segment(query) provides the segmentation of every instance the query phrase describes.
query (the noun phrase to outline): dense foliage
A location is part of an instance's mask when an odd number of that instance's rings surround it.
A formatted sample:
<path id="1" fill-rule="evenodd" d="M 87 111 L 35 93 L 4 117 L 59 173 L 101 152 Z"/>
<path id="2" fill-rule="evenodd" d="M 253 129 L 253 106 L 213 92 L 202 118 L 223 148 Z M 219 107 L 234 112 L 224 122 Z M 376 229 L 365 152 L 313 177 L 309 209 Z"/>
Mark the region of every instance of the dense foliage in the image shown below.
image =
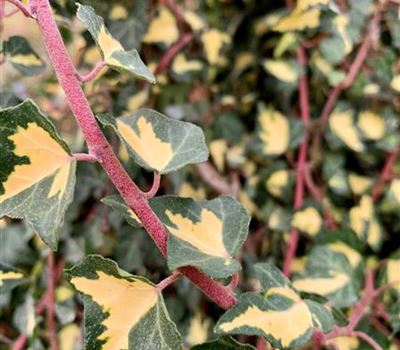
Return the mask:
<path id="1" fill-rule="evenodd" d="M 0 349 L 191 349 L 195 350 L 222 349 L 398 349 L 400 345 L 400 11 L 398 0 L 300 0 L 296 1 L 206 0 L 175 0 L 51 1 L 52 15 L 47 0 L 0 0 L 1 29 L 0 163 Z M 71 59 L 64 53 L 55 23 L 58 27 Z M 129 178 L 111 151 L 118 156 Z"/>

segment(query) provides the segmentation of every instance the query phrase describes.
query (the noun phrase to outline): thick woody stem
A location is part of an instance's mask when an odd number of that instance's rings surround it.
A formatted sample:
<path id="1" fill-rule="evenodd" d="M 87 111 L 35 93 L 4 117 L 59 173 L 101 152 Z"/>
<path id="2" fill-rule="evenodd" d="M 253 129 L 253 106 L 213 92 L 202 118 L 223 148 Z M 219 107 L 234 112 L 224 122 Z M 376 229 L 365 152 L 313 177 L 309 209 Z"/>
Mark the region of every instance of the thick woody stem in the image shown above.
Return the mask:
<path id="1" fill-rule="evenodd" d="M 57 26 L 48 0 L 31 0 L 31 10 L 36 16 L 46 48 L 61 86 L 64 91 L 70 107 L 78 123 L 87 143 L 89 153 L 95 155 L 101 165 L 126 203 L 136 214 L 164 256 L 166 256 L 166 249 L 167 233 L 166 229 L 150 207 L 146 198 L 129 176 L 117 158 L 99 126 L 84 94 L 79 80 L 76 75 L 76 70 L 68 54 Z M 236 298 L 220 284 L 193 268 L 179 269 L 185 275 L 205 293 L 210 299 L 223 308 L 229 308 L 236 302 Z"/>

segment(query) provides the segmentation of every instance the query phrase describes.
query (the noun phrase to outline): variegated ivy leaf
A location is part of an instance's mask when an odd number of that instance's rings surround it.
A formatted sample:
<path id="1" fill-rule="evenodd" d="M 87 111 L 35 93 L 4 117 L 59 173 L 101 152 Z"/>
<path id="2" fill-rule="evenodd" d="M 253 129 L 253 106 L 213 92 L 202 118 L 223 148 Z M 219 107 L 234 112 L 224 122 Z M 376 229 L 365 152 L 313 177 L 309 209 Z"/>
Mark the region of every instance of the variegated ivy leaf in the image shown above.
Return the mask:
<path id="1" fill-rule="evenodd" d="M 400 264 L 400 249 L 390 256 L 390 257 L 387 262 L 386 267 L 386 282 L 391 285 L 391 289 L 398 293 L 400 296 L 400 278 L 399 274 Z"/>
<path id="2" fill-rule="evenodd" d="M 71 283 L 81 294 L 85 309 L 85 349 L 114 350 L 126 349 L 131 350 L 164 349 L 177 350 L 182 348 L 181 338 L 174 323 L 170 319 L 161 294 L 157 287 L 145 278 L 132 275 L 120 269 L 115 262 L 97 255 L 92 255 L 87 257 L 80 263 L 66 272 Z"/>
<path id="3" fill-rule="evenodd" d="M 7 293 L 11 291 L 11 290 L 19 285 L 27 282 L 28 280 L 24 275 L 24 274 L 18 271 L 2 265 L 1 263 L 0 266 L 0 294 Z"/>
<path id="4" fill-rule="evenodd" d="M 299 69 L 297 65 L 292 61 L 278 60 L 274 60 L 268 59 L 263 62 L 263 66 L 265 70 L 279 80 L 283 82 L 291 84 L 295 84 L 299 77 Z"/>
<path id="5" fill-rule="evenodd" d="M 83 22 L 95 41 L 101 52 L 104 60 L 107 65 L 114 69 L 122 71 L 127 71 L 138 77 L 146 80 L 151 83 L 155 83 L 156 81 L 154 76 L 142 61 L 136 49 L 125 51 L 125 50 L 119 41 L 114 38 L 105 26 L 104 21 L 101 17 L 97 15 L 92 7 L 79 4 L 78 5 L 77 17 Z"/>
<path id="6" fill-rule="evenodd" d="M 129 208 L 121 197 L 122 196 L 116 195 L 112 195 L 104 198 L 101 201 L 105 204 L 109 206 L 115 211 L 119 214 L 132 226 L 137 228 L 138 227 L 142 226 L 142 225 L 139 219 L 135 213 Z"/>
<path id="7" fill-rule="evenodd" d="M 343 254 L 330 249 L 328 246 L 316 246 L 310 253 L 306 264 L 306 268 L 299 278 L 295 279 L 292 284 L 297 290 L 302 292 L 321 295 L 329 299 L 332 304 L 337 307 L 347 307 L 353 304 L 357 299 L 357 291 L 355 282 L 353 276 L 353 271 L 349 262 Z"/>
<path id="8" fill-rule="evenodd" d="M 138 164 L 145 168 L 156 171 L 162 174 L 174 171 L 188 164 L 203 162 L 207 160 L 208 156 L 208 151 L 201 128 L 191 123 L 173 120 L 155 111 L 148 109 L 142 109 L 128 116 L 116 118 L 106 115 L 100 115 L 99 119 L 104 125 L 108 125 L 113 127 L 127 148 L 130 155 L 136 160 Z"/>
<path id="9" fill-rule="evenodd" d="M 327 333 L 333 325 L 333 319 L 328 310 L 322 305 L 308 300 L 304 301 L 291 286 L 290 281 L 275 267 L 270 263 L 256 264 L 256 273 L 262 287 L 262 291 L 255 293 L 246 293 L 241 295 L 237 304 L 222 316 L 215 327 L 216 333 L 229 334 L 240 334 L 262 336 L 268 340 L 273 347 L 281 349 L 297 348 L 308 342 L 314 329 L 319 329 Z"/>
<path id="10" fill-rule="evenodd" d="M 168 242 L 168 255 L 167 259 L 168 267 L 172 270 L 184 266 L 194 266 L 213 278 L 225 278 L 232 275 L 240 269 L 240 263 L 232 257 L 241 246 L 247 235 L 250 218 L 244 208 L 232 198 L 223 196 L 212 200 L 196 201 L 190 198 L 183 198 L 172 196 L 164 196 L 151 199 L 149 204 L 169 231 Z"/>
<path id="11" fill-rule="evenodd" d="M 32 101 L 28 100 L 17 106 L 5 109 L 0 112 L 0 217 L 4 215 L 15 218 L 25 218 L 32 227 L 51 248 L 55 249 L 58 241 L 57 231 L 62 224 L 65 212 L 72 199 L 74 190 L 76 161 L 72 157 L 67 145 L 61 140 L 49 119 L 41 113 L 37 106 Z"/>
<path id="12" fill-rule="evenodd" d="M 34 52 L 29 43 L 25 38 L 18 36 L 12 36 L 7 40 L 2 42 L 2 47 L 0 52 L 4 54 L 8 62 L 10 62 L 15 69 L 16 69 L 21 73 L 29 76 L 38 74 L 44 70 L 46 65 L 42 59 Z"/>
<path id="13" fill-rule="evenodd" d="M 215 340 L 210 341 L 203 344 L 197 345 L 191 348 L 191 350 L 254 350 L 256 349 L 252 346 L 247 344 L 242 344 L 235 340 L 234 338 L 230 337 L 222 337 Z"/>

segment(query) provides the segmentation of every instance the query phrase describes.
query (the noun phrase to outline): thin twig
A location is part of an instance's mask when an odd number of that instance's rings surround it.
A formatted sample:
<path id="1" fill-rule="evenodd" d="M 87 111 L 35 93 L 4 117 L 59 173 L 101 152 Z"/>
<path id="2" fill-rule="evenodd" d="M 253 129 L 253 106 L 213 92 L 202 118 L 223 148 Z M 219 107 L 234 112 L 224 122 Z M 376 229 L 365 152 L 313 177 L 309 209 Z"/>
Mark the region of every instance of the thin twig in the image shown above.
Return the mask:
<path id="1" fill-rule="evenodd" d="M 203 181 L 204 181 L 213 189 L 219 193 L 229 195 L 235 198 L 237 195 L 237 184 L 234 182 L 231 184 L 226 181 L 211 164 L 208 160 L 207 162 L 196 164 L 196 167 Z M 235 182 L 234 178 L 233 179 Z"/>
<path id="2" fill-rule="evenodd" d="M 192 40 L 193 36 L 191 33 L 187 33 L 182 35 L 178 41 L 168 49 L 161 59 L 154 72 L 155 76 L 156 75 L 160 73 L 168 68 L 171 62 L 176 55 Z"/>
<path id="3" fill-rule="evenodd" d="M 12 4 L 18 8 L 26 17 L 30 17 L 33 18 L 33 16 L 30 11 L 28 7 L 26 7 L 23 3 L 18 0 L 0 0 L 2 2 L 8 2 Z"/>
<path id="4" fill-rule="evenodd" d="M 95 162 L 97 162 L 97 157 L 95 155 L 86 153 L 74 153 L 73 156 L 77 161 Z"/>
<path id="5" fill-rule="evenodd" d="M 349 334 L 349 336 L 352 336 L 357 337 L 364 340 L 367 343 L 375 350 L 383 350 L 383 348 L 371 337 L 365 333 L 360 331 L 355 331 Z"/>
<path id="6" fill-rule="evenodd" d="M 240 280 L 240 276 L 238 272 L 232 275 L 230 283 L 226 286 L 230 291 L 234 291 L 237 287 Z"/>
<path id="7" fill-rule="evenodd" d="M 375 202 L 378 200 L 382 193 L 384 188 L 384 185 L 391 179 L 396 160 L 399 155 L 400 157 L 400 147 L 398 147 L 398 149 L 391 153 L 389 155 L 382 170 L 378 180 L 373 191 L 372 196 L 373 201 Z"/>
<path id="8" fill-rule="evenodd" d="M 161 176 L 159 172 L 155 171 L 154 170 L 153 181 L 152 186 L 149 191 L 145 192 L 142 192 L 146 199 L 149 199 L 154 197 L 158 191 L 160 186 Z"/>
<path id="9" fill-rule="evenodd" d="M 309 136 L 307 127 L 310 121 L 310 112 L 309 93 L 307 71 L 307 59 L 305 50 L 301 45 L 297 51 L 297 61 L 301 69 L 302 73 L 299 79 L 299 92 L 300 112 L 302 121 L 305 127 L 305 134 L 298 153 L 296 173 L 296 183 L 294 201 L 294 209 L 296 210 L 302 207 L 304 200 L 305 181 L 304 170 L 306 168 Z M 292 262 L 296 254 L 299 238 L 299 230 L 293 227 L 290 233 L 290 239 L 285 254 L 283 266 L 283 273 L 287 276 L 289 276 Z"/>
<path id="10" fill-rule="evenodd" d="M 161 281 L 157 284 L 157 288 L 160 292 L 173 283 L 182 277 L 182 274 L 178 271 L 174 271 L 171 275 Z"/>
<path id="11" fill-rule="evenodd" d="M 95 79 L 100 72 L 106 65 L 105 61 L 101 60 L 102 61 L 99 61 L 91 71 L 84 75 L 79 75 L 81 74 L 77 73 L 78 79 L 79 79 L 81 83 L 85 83 Z"/>

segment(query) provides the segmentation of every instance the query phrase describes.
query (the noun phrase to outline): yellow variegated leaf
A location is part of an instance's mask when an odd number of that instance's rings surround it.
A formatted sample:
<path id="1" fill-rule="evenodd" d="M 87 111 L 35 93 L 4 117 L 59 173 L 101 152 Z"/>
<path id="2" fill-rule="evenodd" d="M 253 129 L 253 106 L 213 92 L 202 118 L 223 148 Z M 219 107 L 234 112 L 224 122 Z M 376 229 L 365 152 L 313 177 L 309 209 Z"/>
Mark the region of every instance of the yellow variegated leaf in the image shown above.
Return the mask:
<path id="1" fill-rule="evenodd" d="M 129 15 L 127 10 L 124 6 L 117 4 L 112 7 L 109 17 L 110 15 L 110 19 L 115 20 L 119 20 L 126 19 L 128 16 Z"/>
<path id="2" fill-rule="evenodd" d="M 273 28 L 276 31 L 282 32 L 293 31 L 300 31 L 306 29 L 312 29 L 318 27 L 320 22 L 320 9 L 316 8 L 311 9 L 304 12 L 294 11 L 287 16 L 281 19 Z"/>
<path id="3" fill-rule="evenodd" d="M 179 37 L 179 33 L 175 17 L 165 6 L 164 6 L 159 9 L 156 17 L 151 20 L 148 30 L 146 34 L 143 38 L 143 42 L 148 43 L 160 43 L 169 46 L 176 42 Z"/>
<path id="4" fill-rule="evenodd" d="M 95 255 L 91 255 L 67 272 L 71 284 L 81 293 L 85 307 L 85 327 L 89 327 L 90 331 L 86 330 L 85 339 L 85 348 L 108 350 L 135 349 L 144 349 L 149 344 L 153 344 L 154 348 L 164 349 L 181 349 L 181 341 L 175 327 L 169 318 L 159 289 L 149 281 L 143 278 L 131 275 L 121 269 L 112 261 Z M 151 324 L 153 329 L 150 333 L 147 325 Z"/>
<path id="5" fill-rule="evenodd" d="M 155 77 L 144 64 L 136 50 L 125 51 L 125 50 L 119 41 L 115 39 L 105 26 L 104 21 L 101 17 L 97 15 L 92 7 L 79 4 L 78 5 L 77 17 L 83 22 L 95 41 L 101 52 L 105 63 L 109 66 L 117 70 L 124 70 L 146 80 L 151 83 L 155 83 Z"/>
<path id="6" fill-rule="evenodd" d="M 275 171 L 270 175 L 266 181 L 266 187 L 269 192 L 275 196 L 279 198 L 283 197 L 285 192 L 284 191 L 287 186 L 288 185 L 290 172 L 286 169 L 281 169 L 276 171 Z"/>
<path id="7" fill-rule="evenodd" d="M 359 349 L 360 343 L 360 342 L 357 337 L 343 336 L 339 336 L 341 337 L 336 337 L 332 339 L 332 343 L 340 350 L 355 350 Z"/>
<path id="8" fill-rule="evenodd" d="M 383 118 L 378 114 L 367 110 L 360 113 L 357 125 L 363 133 L 366 138 L 372 140 L 380 140 L 385 134 L 385 122 Z"/>
<path id="9" fill-rule="evenodd" d="M 315 236 L 320 230 L 322 225 L 322 219 L 318 211 L 313 207 L 309 207 L 295 213 L 292 222 L 292 226 L 298 229 L 303 232 L 310 234 L 311 236 Z"/>
<path id="10" fill-rule="evenodd" d="M 373 248 L 378 248 L 382 239 L 382 229 L 375 215 L 373 202 L 370 196 L 365 195 L 361 197 L 359 205 L 351 208 L 349 213 L 350 225 L 356 234 L 361 238 L 365 238 L 369 245 Z"/>
<path id="11" fill-rule="evenodd" d="M 367 95 L 374 95 L 379 93 L 380 91 L 381 90 L 379 85 L 374 83 L 370 83 L 366 85 L 365 85 L 363 89 L 363 93 Z"/>
<path id="12" fill-rule="evenodd" d="M 232 38 L 228 34 L 220 31 L 216 29 L 209 29 L 202 34 L 201 39 L 202 40 L 206 56 L 209 63 L 213 65 L 219 65 L 224 62 L 223 55 L 222 57 L 221 52 L 224 46 L 230 44 Z"/>
<path id="13" fill-rule="evenodd" d="M 167 173 L 176 170 L 185 165 L 205 161 L 208 157 L 208 151 L 204 140 L 204 136 L 200 128 L 190 123 L 174 120 L 167 117 L 155 111 L 148 109 L 141 109 L 135 113 L 117 118 L 114 118 L 108 115 L 102 115 L 98 116 L 99 120 L 105 125 L 112 126 L 126 146 L 130 155 L 143 167 L 154 170 L 161 173 Z"/>
<path id="14" fill-rule="evenodd" d="M 286 152 L 288 148 L 290 140 L 290 131 L 289 122 L 287 118 L 279 112 L 270 108 L 265 108 L 259 111 L 258 117 L 258 121 L 260 126 L 259 137 L 263 144 L 263 152 L 268 155 L 280 155 Z"/>
<path id="15" fill-rule="evenodd" d="M 175 58 L 172 63 L 171 67 L 174 73 L 179 74 L 177 75 L 184 74 L 190 72 L 202 70 L 203 66 L 202 62 L 198 60 L 187 60 L 184 54 L 180 52 Z"/>
<path id="16" fill-rule="evenodd" d="M 241 310 L 234 310 L 229 311 L 221 318 L 216 327 L 218 332 L 235 334 L 240 333 L 246 334 L 246 329 L 254 329 L 258 330 L 259 334 L 265 334 L 275 347 L 290 348 L 299 339 L 300 339 L 309 332 L 313 325 L 312 314 L 304 301 L 291 288 L 282 286 L 283 287 L 273 287 L 265 292 L 265 297 L 279 296 L 292 302 L 291 306 L 278 308 L 280 307 L 275 306 L 275 310 L 268 309 L 259 301 L 257 297 L 249 294 L 243 298 Z"/>
<path id="17" fill-rule="evenodd" d="M 186 338 L 187 343 L 192 346 L 203 343 L 208 340 L 208 334 L 210 327 L 211 323 L 210 319 L 206 318 L 202 316 L 201 312 L 196 312 L 194 316 L 192 317 L 190 321 Z"/>
<path id="18" fill-rule="evenodd" d="M 184 182 L 180 187 L 178 194 L 181 197 L 192 198 L 196 200 L 201 200 L 206 198 L 206 192 L 204 188 L 204 187 L 195 188 L 189 183 L 188 182 Z"/>
<path id="19" fill-rule="evenodd" d="M 343 242 L 337 241 L 338 242 L 329 243 L 328 245 L 330 249 L 336 252 L 338 252 L 346 256 L 347 259 L 352 267 L 355 268 L 358 266 L 362 259 L 362 257 L 360 253 Z"/>
<path id="20" fill-rule="evenodd" d="M 400 92 L 400 75 L 397 75 L 393 77 L 390 84 L 391 88 L 397 92 Z"/>
<path id="21" fill-rule="evenodd" d="M 150 199 L 150 205 L 169 232 L 167 246 L 168 255 L 167 259 L 168 267 L 172 270 L 184 266 L 192 266 L 198 268 L 210 276 L 216 278 L 224 278 L 230 276 L 240 269 L 240 265 L 233 257 L 238 248 L 242 245 L 247 233 L 249 217 L 244 208 L 231 197 L 219 197 L 213 200 L 194 201 L 190 198 L 183 198 L 172 196 L 163 196 Z"/>
<path id="22" fill-rule="evenodd" d="M 350 279 L 348 275 L 344 273 L 337 273 L 330 277 L 325 277 L 315 278 L 317 277 L 300 279 L 296 280 L 292 283 L 294 288 L 300 291 L 305 292 L 318 294 L 324 296 L 334 293 L 342 288 L 349 283 Z"/>
<path id="23" fill-rule="evenodd" d="M 301 12 L 313 7 L 320 5 L 328 5 L 330 1 L 331 0 L 297 0 L 296 4 L 295 11 Z"/>
<path id="24" fill-rule="evenodd" d="M 205 21 L 198 15 L 195 12 L 191 11 L 184 11 L 183 13 L 183 17 L 186 22 L 190 25 L 191 29 L 195 32 L 201 31 L 201 30 L 205 29 L 206 25 Z"/>
<path id="25" fill-rule="evenodd" d="M 278 79 L 284 82 L 289 83 L 296 83 L 298 79 L 299 74 L 297 69 L 291 64 L 286 61 L 282 60 L 265 60 L 263 64 L 264 68 L 272 75 Z"/>
<path id="26" fill-rule="evenodd" d="M 2 140 L 0 156 L 0 166 L 1 170 L 0 183 L 0 216 L 6 215 L 12 217 L 25 218 L 39 234 L 44 241 L 54 249 L 58 240 L 56 233 L 62 223 L 65 211 L 72 199 L 75 176 L 75 161 L 66 145 L 59 137 L 52 123 L 44 116 L 33 102 L 29 100 L 13 108 L 5 109 L 0 112 L 0 133 Z"/>
<path id="27" fill-rule="evenodd" d="M 3 286 L 3 285 L 5 281 L 23 279 L 24 277 L 24 275 L 23 274 L 18 272 L 12 271 L 5 272 L 0 270 L 0 287 Z"/>
<path id="28" fill-rule="evenodd" d="M 225 158 L 228 147 L 227 140 L 225 139 L 219 139 L 211 142 L 209 145 L 210 154 L 217 168 L 221 173 L 224 171 L 225 165 Z"/>
<path id="29" fill-rule="evenodd" d="M 386 264 L 387 274 L 387 282 L 391 284 L 391 288 L 396 289 L 399 293 L 400 291 L 400 278 L 399 274 L 400 268 L 400 259 L 388 259 L 387 266 Z"/>
<path id="30" fill-rule="evenodd" d="M 350 53 L 351 52 L 353 48 L 353 44 L 350 36 L 348 31 L 349 21 L 349 17 L 344 14 L 340 14 L 335 17 L 334 21 L 333 21 L 337 31 L 342 39 L 344 46 L 344 52 L 346 55 Z"/>
<path id="31" fill-rule="evenodd" d="M 358 195 L 362 195 L 363 194 L 370 189 L 373 184 L 373 179 L 365 176 L 359 175 L 354 173 L 350 173 L 348 176 L 348 180 L 350 188 L 354 194 Z"/>
<path id="32" fill-rule="evenodd" d="M 390 199 L 391 200 L 398 205 L 400 205 L 400 179 L 394 179 L 391 183 L 389 189 L 388 196 Z"/>
<path id="33" fill-rule="evenodd" d="M 77 325 L 72 323 L 62 328 L 59 333 L 59 340 L 60 350 L 73 350 L 77 349 L 81 335 L 81 331 L 80 329 Z"/>
<path id="34" fill-rule="evenodd" d="M 130 112 L 135 112 L 145 104 L 148 99 L 149 95 L 149 89 L 143 89 L 139 92 L 128 99 L 127 107 L 127 111 Z"/>
<path id="35" fill-rule="evenodd" d="M 345 143 L 348 147 L 357 152 L 362 152 L 364 149 L 364 144 L 363 144 L 358 131 L 354 123 L 352 110 L 347 110 L 345 111 L 334 111 L 331 115 L 329 120 L 329 124 L 332 131 L 335 135 Z"/>

